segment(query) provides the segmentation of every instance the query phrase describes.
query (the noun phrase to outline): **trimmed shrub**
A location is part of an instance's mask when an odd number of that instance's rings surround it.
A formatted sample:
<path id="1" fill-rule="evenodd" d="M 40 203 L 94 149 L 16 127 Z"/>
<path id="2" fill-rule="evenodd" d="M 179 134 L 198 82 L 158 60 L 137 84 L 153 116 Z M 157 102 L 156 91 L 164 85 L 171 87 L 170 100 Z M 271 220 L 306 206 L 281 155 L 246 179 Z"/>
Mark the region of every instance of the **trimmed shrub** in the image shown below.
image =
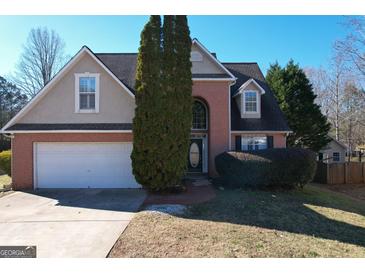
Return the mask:
<path id="1" fill-rule="evenodd" d="M 276 148 L 246 152 L 225 152 L 215 157 L 216 169 L 220 176 L 215 182 L 220 185 L 233 188 L 245 187 L 260 188 L 274 187 L 285 188 L 289 188 L 302 187 L 306 184 L 312 181 L 316 171 L 315 153 L 307 149 L 295 148 Z"/>
<path id="2" fill-rule="evenodd" d="M 10 176 L 11 176 L 11 152 L 12 151 L 8 150 L 0 153 L 0 169 L 4 171 L 4 172 Z"/>

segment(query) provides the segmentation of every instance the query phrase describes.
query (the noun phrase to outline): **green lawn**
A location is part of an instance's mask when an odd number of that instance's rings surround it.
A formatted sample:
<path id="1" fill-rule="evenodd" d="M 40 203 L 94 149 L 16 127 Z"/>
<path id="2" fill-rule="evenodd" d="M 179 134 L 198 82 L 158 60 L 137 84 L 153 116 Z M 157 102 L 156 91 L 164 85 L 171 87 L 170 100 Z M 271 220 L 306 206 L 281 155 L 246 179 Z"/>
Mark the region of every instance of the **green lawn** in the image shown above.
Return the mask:
<path id="1" fill-rule="evenodd" d="M 217 191 L 217 197 L 209 202 L 189 207 L 189 213 L 183 216 L 174 216 L 143 211 L 137 214 L 110 253 L 110 257 L 365 257 L 365 203 L 351 199 L 335 193 L 324 191 L 312 184 L 303 189 L 290 192 L 274 192 L 234 190 Z"/>

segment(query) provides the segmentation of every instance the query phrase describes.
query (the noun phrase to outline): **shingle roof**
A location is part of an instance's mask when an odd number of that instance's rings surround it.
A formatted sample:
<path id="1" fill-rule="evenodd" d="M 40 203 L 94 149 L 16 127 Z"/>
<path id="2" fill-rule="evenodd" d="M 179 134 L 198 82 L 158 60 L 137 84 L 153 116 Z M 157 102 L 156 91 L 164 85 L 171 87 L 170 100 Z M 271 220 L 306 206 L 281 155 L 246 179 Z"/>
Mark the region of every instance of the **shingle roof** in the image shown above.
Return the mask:
<path id="1" fill-rule="evenodd" d="M 242 119 L 236 102 L 232 99 L 231 110 L 231 131 L 290 131 L 285 118 L 279 107 L 275 98 L 272 92 L 268 86 L 262 73 L 257 63 L 222 63 L 237 79 L 235 85 L 231 87 L 231 96 L 233 96 L 237 93 L 239 88 L 247 81 L 252 78 L 265 90 L 265 94 L 262 95 L 261 99 L 261 118 L 253 119 L 254 118 L 246 119 Z"/>
<path id="2" fill-rule="evenodd" d="M 96 53 L 95 56 L 110 69 L 115 76 L 120 80 L 134 93 L 135 78 L 137 61 L 137 53 Z"/>
<path id="3" fill-rule="evenodd" d="M 276 101 L 272 92 L 266 83 L 263 75 L 257 63 L 222 63 L 237 79 L 236 84 L 231 87 L 231 97 L 237 93 L 239 87 L 252 77 L 266 92 L 262 95 L 261 110 L 261 119 L 242 119 L 237 106 L 234 100 L 232 100 L 231 109 L 231 129 L 234 131 L 288 131 L 289 127 Z M 95 55 L 104 65 L 108 67 L 115 76 L 120 80 L 134 93 L 137 58 L 137 53 L 96 53 Z M 16 124 L 6 129 L 11 131 L 16 130 L 128 130 L 132 129 L 132 124 L 121 124 L 109 123 L 97 124 Z M 193 78 L 230 78 L 229 74 L 193 74 Z"/>
<path id="4" fill-rule="evenodd" d="M 195 78 L 227 78 L 227 79 L 231 78 L 231 76 L 227 74 L 210 74 L 212 73 L 208 74 L 207 73 L 205 74 L 192 74 L 192 77 Z"/>
<path id="5" fill-rule="evenodd" d="M 95 53 L 95 56 L 109 68 L 116 77 L 120 80 L 134 93 L 135 78 L 137 61 L 137 53 Z M 221 74 L 192 74 L 193 78 L 231 78 L 228 74 L 223 73 Z M 212 55 L 216 56 L 215 53 Z"/>
<path id="6" fill-rule="evenodd" d="M 63 124 L 59 123 L 49 124 L 28 124 L 18 123 L 6 129 L 6 131 L 19 131 L 28 130 L 30 131 L 35 130 L 40 131 L 45 130 L 107 130 L 105 131 L 112 130 L 132 130 L 132 123 L 81 123 Z"/>

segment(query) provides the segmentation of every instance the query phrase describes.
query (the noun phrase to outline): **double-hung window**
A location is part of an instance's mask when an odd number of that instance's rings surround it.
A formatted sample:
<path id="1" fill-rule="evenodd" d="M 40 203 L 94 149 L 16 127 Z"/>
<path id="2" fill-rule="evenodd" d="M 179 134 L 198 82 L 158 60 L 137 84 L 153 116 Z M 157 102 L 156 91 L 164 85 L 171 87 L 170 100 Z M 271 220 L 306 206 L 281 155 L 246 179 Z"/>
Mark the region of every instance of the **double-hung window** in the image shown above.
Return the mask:
<path id="1" fill-rule="evenodd" d="M 242 146 L 242 150 L 245 151 L 258 150 L 267 148 L 267 137 L 242 137 L 241 142 Z"/>
<path id="2" fill-rule="evenodd" d="M 244 111 L 250 113 L 254 113 L 258 112 L 258 105 L 257 101 L 258 99 L 257 92 L 255 91 L 245 91 L 244 94 Z"/>
<path id="3" fill-rule="evenodd" d="M 81 113 L 95 113 L 99 112 L 99 74 L 85 73 L 80 74 L 75 74 L 75 85 L 76 89 L 75 96 L 75 111 Z"/>

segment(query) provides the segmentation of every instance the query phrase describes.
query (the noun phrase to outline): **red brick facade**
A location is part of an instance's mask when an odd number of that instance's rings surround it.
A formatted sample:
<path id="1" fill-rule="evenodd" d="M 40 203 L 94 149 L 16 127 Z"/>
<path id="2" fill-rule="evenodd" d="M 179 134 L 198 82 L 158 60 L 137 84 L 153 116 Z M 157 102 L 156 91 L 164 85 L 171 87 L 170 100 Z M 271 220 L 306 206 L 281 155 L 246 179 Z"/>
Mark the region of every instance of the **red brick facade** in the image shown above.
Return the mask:
<path id="1" fill-rule="evenodd" d="M 133 137 L 132 133 L 40 133 L 38 134 L 28 133 L 26 134 L 15 134 L 12 140 L 12 176 L 13 188 L 17 190 L 24 189 L 33 189 L 33 143 L 38 142 L 133 142 Z"/>
<path id="2" fill-rule="evenodd" d="M 207 105 L 208 111 L 208 172 L 210 176 L 217 176 L 214 162 L 215 156 L 222 152 L 234 149 L 234 138 L 236 134 L 230 134 L 230 130 L 229 125 L 230 121 L 229 102 L 229 81 L 194 81 L 193 88 L 193 96 L 203 101 Z M 33 189 L 33 144 L 36 142 L 133 142 L 133 133 L 36 133 L 16 133 L 12 141 L 12 177 L 14 189 Z M 274 136 L 274 147 L 286 147 L 286 135 L 282 133 L 268 134 Z"/>
<path id="3" fill-rule="evenodd" d="M 208 110 L 208 172 L 210 176 L 216 175 L 214 160 L 216 155 L 229 149 L 229 98 L 229 81 L 194 81 L 193 88 L 193 97 L 201 99 L 207 104 Z"/>

